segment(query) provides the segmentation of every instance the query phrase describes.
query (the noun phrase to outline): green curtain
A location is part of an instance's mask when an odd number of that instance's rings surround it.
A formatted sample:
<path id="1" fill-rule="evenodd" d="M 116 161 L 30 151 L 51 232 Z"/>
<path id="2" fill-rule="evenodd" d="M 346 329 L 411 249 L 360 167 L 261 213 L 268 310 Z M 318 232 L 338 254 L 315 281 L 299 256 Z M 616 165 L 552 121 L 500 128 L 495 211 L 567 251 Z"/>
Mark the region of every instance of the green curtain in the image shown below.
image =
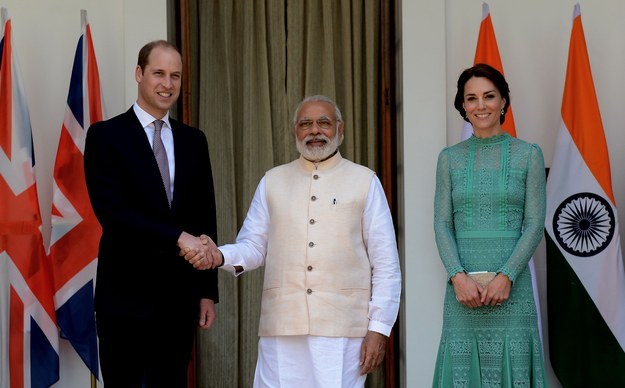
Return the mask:
<path id="1" fill-rule="evenodd" d="M 341 109 L 345 123 L 345 139 L 340 151 L 346 158 L 375 169 L 378 157 L 380 32 L 379 2 L 362 0 L 190 0 L 191 28 L 193 123 L 207 133 L 216 191 L 219 244 L 233 242 L 246 214 L 258 182 L 268 169 L 295 159 L 298 155 L 290 128 L 295 107 L 303 97 L 314 94 L 324 94 L 334 99 Z M 217 322 L 210 331 L 201 331 L 198 340 L 198 387 L 251 387 L 257 355 L 257 334 L 263 275 L 262 268 L 236 278 L 225 272 L 220 273 L 220 299 Z M 383 367 L 367 379 L 367 387 L 384 387 Z"/>

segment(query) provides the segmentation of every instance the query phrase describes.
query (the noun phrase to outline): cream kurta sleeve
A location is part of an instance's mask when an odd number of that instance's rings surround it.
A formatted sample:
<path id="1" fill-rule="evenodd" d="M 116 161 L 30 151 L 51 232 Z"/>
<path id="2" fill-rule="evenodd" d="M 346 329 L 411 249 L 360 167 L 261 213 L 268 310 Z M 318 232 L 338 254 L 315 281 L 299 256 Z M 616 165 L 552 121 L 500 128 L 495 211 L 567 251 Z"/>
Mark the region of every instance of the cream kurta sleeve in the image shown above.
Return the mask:
<path id="1" fill-rule="evenodd" d="M 228 244 L 220 246 L 219 248 L 223 255 L 224 261 L 223 269 L 236 275 L 237 276 L 246 271 L 252 270 L 264 265 L 267 249 L 267 245 L 270 219 L 268 211 L 265 193 L 265 177 L 263 177 L 258 185 L 242 227 L 237 236 L 235 244 Z M 239 266 L 243 268 L 243 271 L 237 273 L 234 267 Z"/>

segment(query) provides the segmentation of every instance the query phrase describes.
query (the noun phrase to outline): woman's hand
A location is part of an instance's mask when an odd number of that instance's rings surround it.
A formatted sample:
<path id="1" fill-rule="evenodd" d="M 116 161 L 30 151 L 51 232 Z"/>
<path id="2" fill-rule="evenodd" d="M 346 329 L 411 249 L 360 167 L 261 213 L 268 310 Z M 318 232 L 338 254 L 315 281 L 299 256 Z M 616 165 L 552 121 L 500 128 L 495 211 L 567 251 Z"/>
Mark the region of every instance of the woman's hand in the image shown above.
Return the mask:
<path id="1" fill-rule="evenodd" d="M 508 276 L 501 273 L 498 273 L 492 281 L 482 290 L 481 295 L 481 304 L 486 305 L 494 306 L 499 305 L 504 302 L 509 298 L 512 283 Z"/>
<path id="2" fill-rule="evenodd" d="M 451 278 L 451 279 L 458 302 L 468 307 L 473 308 L 479 307 L 483 305 L 481 294 L 483 291 L 482 287 L 464 272 L 459 272 Z"/>

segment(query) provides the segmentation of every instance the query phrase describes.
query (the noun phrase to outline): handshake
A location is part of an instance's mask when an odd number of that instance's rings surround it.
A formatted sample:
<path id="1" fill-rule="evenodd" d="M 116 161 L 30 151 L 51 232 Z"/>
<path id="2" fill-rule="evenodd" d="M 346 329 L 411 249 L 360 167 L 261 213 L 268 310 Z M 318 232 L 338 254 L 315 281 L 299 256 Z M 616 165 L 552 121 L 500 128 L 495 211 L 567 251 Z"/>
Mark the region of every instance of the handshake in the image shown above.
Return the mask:
<path id="1" fill-rule="evenodd" d="M 223 258 L 222 254 L 218 249 L 214 241 L 208 236 L 203 234 L 199 237 L 194 236 L 184 231 L 178 239 L 178 246 L 180 249 L 179 255 L 183 257 L 197 270 L 213 269 L 223 265 Z"/>

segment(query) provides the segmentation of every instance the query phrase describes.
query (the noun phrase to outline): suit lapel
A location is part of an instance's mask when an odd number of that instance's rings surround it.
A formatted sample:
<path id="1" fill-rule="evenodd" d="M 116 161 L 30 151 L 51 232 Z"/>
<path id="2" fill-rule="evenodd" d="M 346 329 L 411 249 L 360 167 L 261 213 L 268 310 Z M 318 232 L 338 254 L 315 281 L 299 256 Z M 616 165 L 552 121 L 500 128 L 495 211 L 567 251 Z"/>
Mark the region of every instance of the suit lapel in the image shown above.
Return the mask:
<path id="1" fill-rule="evenodd" d="M 180 127 L 180 124 L 175 120 L 170 118 L 169 120 L 172 128 L 173 141 L 174 145 L 174 153 L 175 169 L 174 186 L 172 201 L 172 209 L 176 201 L 176 193 L 180 193 L 181 188 L 185 178 L 184 177 L 185 166 L 188 159 L 185 152 L 185 143 L 184 134 Z M 192 152 L 191 150 L 187 149 L 187 152 Z"/>

